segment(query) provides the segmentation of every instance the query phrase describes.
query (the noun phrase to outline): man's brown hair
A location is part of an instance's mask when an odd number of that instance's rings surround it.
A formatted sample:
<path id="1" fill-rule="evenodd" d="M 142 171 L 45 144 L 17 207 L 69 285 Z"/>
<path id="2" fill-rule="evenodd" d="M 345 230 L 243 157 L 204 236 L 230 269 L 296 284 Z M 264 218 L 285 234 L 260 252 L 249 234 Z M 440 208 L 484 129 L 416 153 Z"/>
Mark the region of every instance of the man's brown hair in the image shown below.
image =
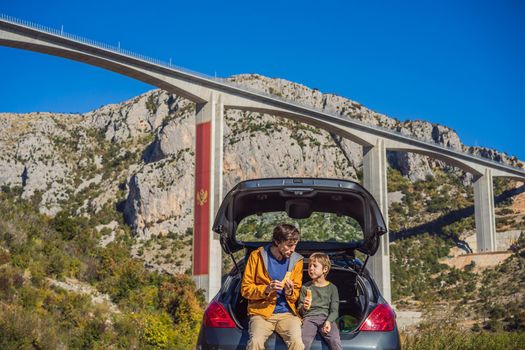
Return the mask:
<path id="1" fill-rule="evenodd" d="M 276 245 L 282 242 L 289 241 L 299 241 L 300 233 L 298 228 L 290 224 L 281 223 L 276 226 L 273 231 L 272 239 L 275 245 Z"/>
<path id="2" fill-rule="evenodd" d="M 320 252 L 315 252 L 310 255 L 309 259 L 309 263 L 315 261 L 320 263 L 324 270 L 326 266 L 327 270 L 325 274 L 324 272 L 325 278 L 331 268 L 331 262 L 327 254 Z"/>

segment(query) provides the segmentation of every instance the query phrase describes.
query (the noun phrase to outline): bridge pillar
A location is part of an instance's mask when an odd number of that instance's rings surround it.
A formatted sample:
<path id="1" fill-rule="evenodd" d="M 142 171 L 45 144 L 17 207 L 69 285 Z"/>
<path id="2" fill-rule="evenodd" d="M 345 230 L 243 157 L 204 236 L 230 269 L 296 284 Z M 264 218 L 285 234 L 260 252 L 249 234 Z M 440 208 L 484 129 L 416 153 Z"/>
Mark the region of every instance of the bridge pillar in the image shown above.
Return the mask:
<path id="1" fill-rule="evenodd" d="M 206 290 L 206 298 L 209 302 L 221 288 L 222 253 L 218 235 L 211 230 L 214 218 L 222 199 L 223 136 L 223 120 L 224 108 L 219 96 L 213 92 L 208 103 L 196 105 L 195 178 L 194 195 L 194 225 L 193 248 L 193 277 L 197 287 Z"/>
<path id="2" fill-rule="evenodd" d="M 388 226 L 387 167 L 386 150 L 383 139 L 377 139 L 375 146 L 367 146 L 363 147 L 363 185 L 373 196 L 377 202 L 385 220 L 386 225 Z M 378 250 L 374 256 L 370 257 L 367 267 L 371 273 L 383 296 L 390 304 L 391 300 L 390 260 L 389 249 L 389 234 L 387 233 L 380 237 L 380 242 Z"/>
<path id="3" fill-rule="evenodd" d="M 494 206 L 493 181 L 492 170 L 488 168 L 485 169 L 485 174 L 481 175 L 475 179 L 474 184 L 475 214 L 476 233 L 477 243 L 477 251 L 479 252 L 496 250 L 496 239 L 495 234 L 496 232 Z"/>

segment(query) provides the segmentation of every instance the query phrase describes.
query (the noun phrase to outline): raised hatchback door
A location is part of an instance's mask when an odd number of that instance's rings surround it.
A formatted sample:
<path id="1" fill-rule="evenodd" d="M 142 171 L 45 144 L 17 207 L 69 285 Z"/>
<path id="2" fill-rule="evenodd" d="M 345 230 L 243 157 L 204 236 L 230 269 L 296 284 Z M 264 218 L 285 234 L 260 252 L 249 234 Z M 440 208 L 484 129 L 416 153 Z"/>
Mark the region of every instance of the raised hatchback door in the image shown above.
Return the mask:
<path id="1" fill-rule="evenodd" d="M 284 221 L 301 225 L 302 239 L 307 241 L 312 240 L 319 242 L 319 237 L 324 238 L 322 230 L 333 231 L 338 229 L 338 225 L 331 228 L 330 224 L 339 225 L 341 220 L 354 220 L 361 231 L 361 236 L 343 235 L 336 235 L 340 240 L 328 236 L 326 240 L 334 244 L 334 249 L 357 249 L 368 255 L 373 255 L 377 250 L 380 236 L 386 232 L 386 226 L 378 206 L 373 197 L 360 185 L 354 182 L 346 180 L 305 178 L 274 178 L 243 181 L 238 184 L 226 195 L 219 209 L 212 229 L 220 235 L 221 246 L 226 253 L 230 254 L 242 249 L 247 241 L 246 222 L 259 216 L 263 217 L 266 223 Z M 309 232 L 312 225 L 316 225 L 319 236 Z M 264 232 L 257 235 L 269 241 L 269 232 Z"/>

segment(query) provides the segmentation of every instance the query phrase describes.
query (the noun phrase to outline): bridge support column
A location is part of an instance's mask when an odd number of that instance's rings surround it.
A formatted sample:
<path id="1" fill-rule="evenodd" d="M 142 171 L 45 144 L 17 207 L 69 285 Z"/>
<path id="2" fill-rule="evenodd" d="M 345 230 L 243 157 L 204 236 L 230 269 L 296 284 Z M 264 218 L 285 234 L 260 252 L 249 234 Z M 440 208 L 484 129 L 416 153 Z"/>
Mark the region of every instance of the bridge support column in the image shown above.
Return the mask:
<path id="1" fill-rule="evenodd" d="M 475 214 L 476 233 L 477 241 L 477 252 L 496 251 L 496 232 L 494 206 L 493 181 L 492 169 L 486 168 L 484 174 L 476 178 L 474 184 Z"/>
<path id="2" fill-rule="evenodd" d="M 388 227 L 387 167 L 386 150 L 383 139 L 377 139 L 375 146 L 363 147 L 363 185 L 373 196 L 377 202 Z M 380 237 L 380 242 L 378 250 L 374 256 L 370 257 L 367 268 L 373 276 L 384 298 L 390 303 L 391 299 L 390 263 L 389 248 L 389 234 L 387 233 Z"/>
<path id="3" fill-rule="evenodd" d="M 213 92 L 208 103 L 196 105 L 195 178 L 194 197 L 194 225 L 193 248 L 193 276 L 197 287 L 206 290 L 206 300 L 210 301 L 220 289 L 222 274 L 222 253 L 218 235 L 211 230 L 214 218 L 222 199 L 223 137 L 223 118 L 224 108 L 219 96 Z"/>

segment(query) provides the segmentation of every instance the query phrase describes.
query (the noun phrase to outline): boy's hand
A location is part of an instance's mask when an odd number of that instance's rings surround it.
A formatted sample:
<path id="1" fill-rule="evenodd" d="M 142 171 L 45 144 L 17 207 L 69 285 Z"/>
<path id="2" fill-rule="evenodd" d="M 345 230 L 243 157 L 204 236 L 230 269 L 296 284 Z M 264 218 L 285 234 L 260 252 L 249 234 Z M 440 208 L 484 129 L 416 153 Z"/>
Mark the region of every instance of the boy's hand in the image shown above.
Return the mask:
<path id="1" fill-rule="evenodd" d="M 322 332 L 326 334 L 330 333 L 331 329 L 331 325 L 329 321 L 325 321 L 325 322 L 322 328 Z"/>
<path id="2" fill-rule="evenodd" d="M 267 295 L 275 291 L 279 291 L 283 289 L 284 286 L 283 285 L 281 281 L 277 280 L 272 280 L 269 285 L 268 284 L 265 291 Z"/>
<path id="3" fill-rule="evenodd" d="M 308 310 L 310 309 L 311 305 L 312 298 L 310 297 L 305 297 L 305 298 L 303 302 L 303 308 L 304 310 Z"/>

